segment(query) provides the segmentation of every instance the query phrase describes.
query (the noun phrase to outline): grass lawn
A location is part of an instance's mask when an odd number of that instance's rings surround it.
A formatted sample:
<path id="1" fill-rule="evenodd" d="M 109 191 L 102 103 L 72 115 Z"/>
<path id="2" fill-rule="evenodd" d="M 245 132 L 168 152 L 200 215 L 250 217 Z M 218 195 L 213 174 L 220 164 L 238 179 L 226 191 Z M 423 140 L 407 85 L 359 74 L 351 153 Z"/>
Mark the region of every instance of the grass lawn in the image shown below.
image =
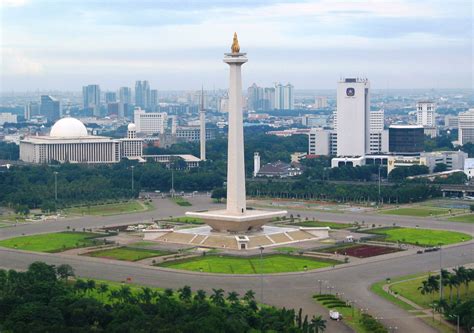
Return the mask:
<path id="1" fill-rule="evenodd" d="M 70 249 L 90 246 L 94 245 L 94 238 L 105 236 L 100 234 L 80 232 L 60 232 L 60 233 L 38 234 L 40 235 L 22 236 L 0 241 L 0 246 L 11 248 L 41 252 L 61 252 Z"/>
<path id="2" fill-rule="evenodd" d="M 463 215 L 451 217 L 447 219 L 448 221 L 459 222 L 470 223 L 474 223 L 474 214 L 466 214 L 468 215 Z"/>
<path id="3" fill-rule="evenodd" d="M 331 310 L 335 310 L 339 312 L 342 316 L 343 322 L 349 326 L 357 333 L 371 333 L 371 331 L 367 330 L 360 322 L 361 315 L 360 310 L 356 308 L 352 309 L 352 307 L 341 307 L 335 306 L 337 307 L 331 307 Z M 320 295 L 315 295 L 315 301 L 325 307 L 328 307 L 322 303 L 327 301 L 325 300 L 319 300 L 316 298 Z M 329 307 L 328 310 L 329 313 Z"/>
<path id="4" fill-rule="evenodd" d="M 303 271 L 305 266 L 310 270 L 330 266 L 338 262 L 327 260 L 315 260 L 310 258 L 284 255 L 273 255 L 263 257 L 263 264 L 259 257 L 244 258 L 240 257 L 233 257 L 211 256 L 198 257 L 186 260 L 166 262 L 158 265 L 175 269 L 195 271 L 200 271 L 214 273 L 237 274 L 250 274 L 273 273 L 299 271 Z"/>
<path id="5" fill-rule="evenodd" d="M 93 215 L 98 216 L 113 215 L 138 212 L 148 210 L 153 206 L 149 203 L 142 203 L 136 200 L 125 202 L 120 203 L 104 204 L 92 206 L 73 207 L 65 210 L 66 214 L 75 215 Z"/>
<path id="6" fill-rule="evenodd" d="M 407 208 L 401 208 L 385 210 L 381 211 L 381 214 L 394 215 L 411 216 L 420 217 L 424 217 L 435 216 L 449 213 L 449 209 L 445 208 L 433 207 L 411 207 Z"/>
<path id="7" fill-rule="evenodd" d="M 119 260 L 130 261 L 136 261 L 148 258 L 170 254 L 169 252 L 156 250 L 142 249 L 138 248 L 122 247 L 117 248 L 95 251 L 87 254 L 88 256 L 106 258 Z"/>
<path id="8" fill-rule="evenodd" d="M 317 221 L 305 221 L 301 222 L 298 222 L 293 224 L 295 225 L 303 227 L 329 227 L 332 229 L 343 229 L 347 228 L 352 227 L 352 224 L 344 223 L 329 222 Z"/>
<path id="9" fill-rule="evenodd" d="M 180 217 L 176 217 L 171 219 L 172 222 L 186 223 L 193 224 L 201 224 L 205 223 L 200 218 L 196 218 L 184 216 Z"/>
<path id="10" fill-rule="evenodd" d="M 369 233 L 384 235 L 386 235 L 384 240 L 390 242 L 398 242 L 412 244 L 423 246 L 435 246 L 441 243 L 443 245 L 453 244 L 472 239 L 470 235 L 458 232 L 438 230 L 408 228 L 382 228 L 369 231 Z"/>
<path id="11" fill-rule="evenodd" d="M 407 281 L 394 283 L 394 284 L 390 286 L 390 290 L 397 293 L 424 308 L 430 308 L 430 304 L 432 303 L 433 299 L 435 300 L 439 299 L 439 292 L 436 292 L 430 295 L 426 294 L 422 295 L 418 289 L 422 285 L 422 281 L 427 279 L 428 275 L 425 275 L 417 277 Z M 462 284 L 460 288 L 460 295 L 463 300 L 474 297 L 474 288 L 470 288 L 469 292 L 468 294 L 464 284 Z M 443 289 L 443 298 L 449 301 L 449 287 L 445 286 Z M 456 298 L 456 288 L 453 288 L 452 295 L 454 301 Z"/>
<path id="12" fill-rule="evenodd" d="M 192 206 L 192 204 L 188 201 L 182 197 L 178 196 L 174 197 L 169 199 L 171 200 L 177 204 L 177 205 L 182 206 Z"/>

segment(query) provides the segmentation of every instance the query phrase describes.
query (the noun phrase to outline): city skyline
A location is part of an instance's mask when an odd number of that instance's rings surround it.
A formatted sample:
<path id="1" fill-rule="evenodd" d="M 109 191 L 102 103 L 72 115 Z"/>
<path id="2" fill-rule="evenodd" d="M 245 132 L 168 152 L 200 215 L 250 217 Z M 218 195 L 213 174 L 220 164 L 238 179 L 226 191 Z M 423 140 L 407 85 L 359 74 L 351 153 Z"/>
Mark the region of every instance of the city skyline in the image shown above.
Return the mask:
<path id="1" fill-rule="evenodd" d="M 83 84 L 96 83 L 106 90 L 115 89 L 120 86 L 128 86 L 140 77 L 148 78 L 150 85 L 160 90 L 183 90 L 197 88 L 204 82 L 207 87 L 225 87 L 225 67 L 218 63 L 216 54 L 228 50 L 221 47 L 228 42 L 228 35 L 237 31 L 246 50 L 254 55 L 255 60 L 248 66 L 243 86 L 250 86 L 254 81 L 268 87 L 277 81 L 290 82 L 301 89 L 334 89 L 340 76 L 370 77 L 374 87 L 382 89 L 409 88 L 466 88 L 471 86 L 471 4 L 466 1 L 455 1 L 448 4 L 431 1 L 391 1 L 331 3 L 327 1 L 309 2 L 280 2 L 256 1 L 223 3 L 211 1 L 202 2 L 192 1 L 183 6 L 171 3 L 142 1 L 131 5 L 119 0 L 112 6 L 93 1 L 55 3 L 51 1 L 5 0 L 2 4 L 2 91 L 22 91 L 39 89 L 56 89 L 79 90 Z"/>

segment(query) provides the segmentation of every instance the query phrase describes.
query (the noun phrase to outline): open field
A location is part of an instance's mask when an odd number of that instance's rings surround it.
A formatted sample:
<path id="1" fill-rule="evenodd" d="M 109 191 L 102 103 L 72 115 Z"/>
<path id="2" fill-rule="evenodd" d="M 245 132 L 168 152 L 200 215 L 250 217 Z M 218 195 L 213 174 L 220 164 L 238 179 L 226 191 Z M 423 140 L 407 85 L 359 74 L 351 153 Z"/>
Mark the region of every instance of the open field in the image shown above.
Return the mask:
<path id="1" fill-rule="evenodd" d="M 474 214 L 468 214 L 466 215 L 462 215 L 451 217 L 447 219 L 448 221 L 457 222 L 470 223 L 474 223 Z"/>
<path id="2" fill-rule="evenodd" d="M 174 197 L 169 199 L 178 205 L 181 206 L 192 206 L 192 204 L 187 200 L 182 197 L 178 196 Z"/>
<path id="3" fill-rule="evenodd" d="M 95 238 L 105 236 L 100 234 L 80 232 L 60 232 L 60 233 L 38 234 L 40 235 L 22 236 L 0 241 L 0 246 L 17 249 L 41 252 L 59 252 L 75 248 L 85 247 L 94 245 Z"/>
<path id="4" fill-rule="evenodd" d="M 435 246 L 440 244 L 445 245 L 457 243 L 473 239 L 470 235 L 458 232 L 450 231 L 409 228 L 381 228 L 363 232 L 384 235 L 384 240 L 390 242 L 397 242 L 417 245 L 422 246 Z"/>
<path id="5" fill-rule="evenodd" d="M 329 222 L 317 221 L 304 221 L 300 222 L 292 223 L 292 225 L 294 225 L 304 227 L 329 227 L 332 229 L 343 229 L 347 228 L 352 227 L 352 224 L 344 223 Z"/>
<path id="6" fill-rule="evenodd" d="M 424 207 L 419 206 L 415 207 L 397 208 L 395 209 L 383 210 L 380 212 L 381 214 L 392 215 L 410 216 L 421 217 L 427 217 L 441 215 L 449 213 L 449 209 L 445 208 L 433 207 Z"/>
<path id="7" fill-rule="evenodd" d="M 159 264 L 159 266 L 185 270 L 215 273 L 234 274 L 250 274 L 273 273 L 299 271 L 310 270 L 331 266 L 339 262 L 328 260 L 317 260 L 310 258 L 296 256 L 282 255 L 273 255 L 269 256 L 264 256 L 262 261 L 259 257 L 244 258 L 238 257 L 208 256 L 199 257 L 186 260 L 168 262 Z"/>
<path id="8" fill-rule="evenodd" d="M 125 202 L 120 203 L 104 204 L 92 206 L 88 206 L 74 207 L 66 209 L 64 213 L 71 215 L 86 215 L 101 216 L 122 214 L 140 212 L 148 210 L 153 206 L 149 203 L 142 203 L 136 200 Z"/>
<path id="9" fill-rule="evenodd" d="M 88 256 L 105 258 L 118 260 L 131 261 L 136 261 L 148 258 L 166 255 L 170 254 L 170 252 L 155 250 L 143 249 L 139 248 L 123 247 L 108 249 L 91 252 L 85 254 Z"/>

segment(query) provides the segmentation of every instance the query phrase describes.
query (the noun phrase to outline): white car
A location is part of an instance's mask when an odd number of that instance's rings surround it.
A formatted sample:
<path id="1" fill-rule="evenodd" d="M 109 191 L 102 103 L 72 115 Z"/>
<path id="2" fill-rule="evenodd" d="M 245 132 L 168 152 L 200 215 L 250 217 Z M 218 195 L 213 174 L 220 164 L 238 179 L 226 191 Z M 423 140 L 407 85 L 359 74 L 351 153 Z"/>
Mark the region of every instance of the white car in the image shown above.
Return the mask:
<path id="1" fill-rule="evenodd" d="M 330 310 L 329 313 L 329 317 L 333 320 L 338 320 L 342 319 L 342 317 L 339 312 L 334 310 Z"/>

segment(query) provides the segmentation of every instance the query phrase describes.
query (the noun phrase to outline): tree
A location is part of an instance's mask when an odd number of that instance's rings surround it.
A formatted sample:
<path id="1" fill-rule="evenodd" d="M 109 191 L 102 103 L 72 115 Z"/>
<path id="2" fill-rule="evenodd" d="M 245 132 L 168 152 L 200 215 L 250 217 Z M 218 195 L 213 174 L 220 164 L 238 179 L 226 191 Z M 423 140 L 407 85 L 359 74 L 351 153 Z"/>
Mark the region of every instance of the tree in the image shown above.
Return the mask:
<path id="1" fill-rule="evenodd" d="M 233 291 L 228 293 L 227 299 L 230 303 L 234 305 L 239 303 L 239 294 L 237 292 Z"/>
<path id="2" fill-rule="evenodd" d="M 75 275 L 73 268 L 70 265 L 66 264 L 61 264 L 63 265 L 59 265 L 56 269 L 57 276 L 61 279 L 66 280 L 70 277 L 74 277 Z"/>
<path id="3" fill-rule="evenodd" d="M 189 286 L 185 286 L 182 288 L 178 289 L 179 297 L 179 299 L 185 302 L 190 302 L 192 295 L 191 289 Z"/>
<path id="4" fill-rule="evenodd" d="M 213 189 L 211 196 L 211 198 L 215 199 L 219 202 L 221 202 L 224 197 L 225 199 L 227 195 L 227 191 L 225 188 L 221 187 Z"/>
<path id="5" fill-rule="evenodd" d="M 312 317 L 310 326 L 314 331 L 316 333 L 321 333 L 325 331 L 326 327 L 326 320 L 323 319 L 321 315 L 317 316 L 314 316 Z"/>
<path id="6" fill-rule="evenodd" d="M 206 299 L 206 292 L 204 290 L 200 289 L 198 289 L 194 297 L 194 300 L 198 303 L 203 303 Z"/>
<path id="7" fill-rule="evenodd" d="M 255 300 L 255 292 L 252 290 L 248 290 L 244 295 L 243 299 L 248 303 L 249 302 Z"/>
<path id="8" fill-rule="evenodd" d="M 214 289 L 214 288 L 212 289 L 213 293 L 210 297 L 212 303 L 218 306 L 222 306 L 225 304 L 224 297 L 224 290 L 222 289 Z"/>
<path id="9" fill-rule="evenodd" d="M 97 290 L 99 294 L 99 296 L 100 294 L 103 300 L 103 295 L 108 292 L 108 288 L 109 289 L 107 284 L 105 283 L 100 283 L 98 286 Z"/>
<path id="10" fill-rule="evenodd" d="M 443 172 L 448 170 L 448 166 L 444 163 L 437 163 L 434 168 L 433 171 L 434 172 Z"/>

